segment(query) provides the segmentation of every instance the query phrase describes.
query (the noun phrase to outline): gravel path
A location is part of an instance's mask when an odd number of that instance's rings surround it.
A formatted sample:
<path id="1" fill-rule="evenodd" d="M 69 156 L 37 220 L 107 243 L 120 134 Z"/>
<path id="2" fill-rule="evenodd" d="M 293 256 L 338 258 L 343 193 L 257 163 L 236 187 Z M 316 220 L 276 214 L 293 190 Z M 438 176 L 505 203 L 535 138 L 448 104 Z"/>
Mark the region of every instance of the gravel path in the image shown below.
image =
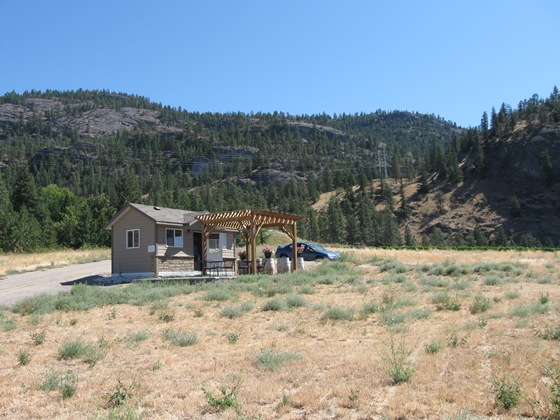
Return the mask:
<path id="1" fill-rule="evenodd" d="M 111 266 L 111 260 L 105 260 L 96 262 L 38 271 L 0 277 L 0 305 L 10 305 L 21 299 L 38 294 L 50 293 L 54 294 L 63 291 L 70 290 L 71 286 L 74 281 L 90 277 L 105 276 L 110 276 Z"/>

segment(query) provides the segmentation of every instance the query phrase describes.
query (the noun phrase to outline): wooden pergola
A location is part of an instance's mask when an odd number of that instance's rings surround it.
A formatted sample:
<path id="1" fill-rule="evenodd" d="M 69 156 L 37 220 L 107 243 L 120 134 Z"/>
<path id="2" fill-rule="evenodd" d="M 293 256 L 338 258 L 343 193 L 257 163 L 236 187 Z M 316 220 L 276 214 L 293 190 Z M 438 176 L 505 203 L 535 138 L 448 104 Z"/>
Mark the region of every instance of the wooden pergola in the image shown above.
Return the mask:
<path id="1" fill-rule="evenodd" d="M 239 210 L 196 216 L 202 225 L 202 255 L 203 261 L 206 261 L 208 249 L 208 240 L 211 233 L 218 227 L 237 230 L 244 235 L 246 246 L 246 254 L 252 265 L 252 273 L 257 273 L 256 248 L 256 239 L 261 229 L 274 227 L 279 228 L 291 238 L 293 245 L 294 253 L 297 246 L 297 221 L 304 217 L 293 215 L 267 211 L 245 210 Z M 293 258 L 293 270 L 297 270 L 297 258 Z"/>

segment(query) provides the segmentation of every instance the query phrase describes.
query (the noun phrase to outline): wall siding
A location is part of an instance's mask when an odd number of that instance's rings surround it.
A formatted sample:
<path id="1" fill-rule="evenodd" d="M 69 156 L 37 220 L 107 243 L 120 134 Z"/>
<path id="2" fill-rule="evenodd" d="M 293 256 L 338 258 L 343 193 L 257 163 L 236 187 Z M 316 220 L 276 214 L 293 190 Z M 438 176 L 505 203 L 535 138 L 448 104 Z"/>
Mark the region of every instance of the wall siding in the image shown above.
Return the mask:
<path id="1" fill-rule="evenodd" d="M 154 222 L 142 213 L 133 208 L 131 208 L 126 215 L 115 223 L 112 230 L 113 235 L 112 240 L 113 247 L 112 274 L 127 273 L 139 273 L 154 272 L 154 253 L 148 253 L 148 246 L 156 244 L 154 232 Z M 140 248 L 126 249 L 126 231 L 133 229 L 140 229 Z"/>

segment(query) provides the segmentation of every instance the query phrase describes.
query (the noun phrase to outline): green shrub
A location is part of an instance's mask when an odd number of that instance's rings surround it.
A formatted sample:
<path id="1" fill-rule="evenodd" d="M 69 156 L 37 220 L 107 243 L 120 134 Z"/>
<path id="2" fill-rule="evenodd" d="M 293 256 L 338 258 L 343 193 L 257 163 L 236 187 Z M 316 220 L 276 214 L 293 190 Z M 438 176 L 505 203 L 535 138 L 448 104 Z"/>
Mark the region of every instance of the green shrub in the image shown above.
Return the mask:
<path id="1" fill-rule="evenodd" d="M 198 338 L 196 332 L 190 332 L 184 333 L 186 332 L 177 331 L 169 329 L 163 332 L 163 338 L 171 342 L 171 343 L 180 347 L 186 347 L 194 345 L 198 343 Z"/>
<path id="2" fill-rule="evenodd" d="M 230 408 L 236 408 L 240 405 L 237 399 L 237 395 L 240 385 L 241 381 L 239 379 L 230 391 L 226 386 L 220 386 L 219 391 L 220 395 L 216 396 L 209 390 L 202 386 L 202 390 L 205 394 L 206 400 L 210 406 L 219 410 L 224 410 Z"/>
<path id="3" fill-rule="evenodd" d="M 492 384 L 492 388 L 494 392 L 495 402 L 496 406 L 501 407 L 508 410 L 516 406 L 521 396 L 521 392 L 520 385 L 516 382 L 508 380 L 505 377 L 501 379 L 494 379 Z"/>
<path id="4" fill-rule="evenodd" d="M 61 347 L 58 350 L 59 358 L 64 360 L 71 359 L 83 359 L 83 361 L 91 366 L 95 365 L 100 360 L 105 357 L 108 351 L 108 344 L 102 339 L 100 339 L 97 345 L 83 343 L 80 339 L 63 343 Z"/>
<path id="5" fill-rule="evenodd" d="M 278 311 L 283 310 L 285 306 L 284 302 L 280 299 L 276 297 L 275 297 L 265 302 L 262 309 L 264 311 Z"/>
<path id="6" fill-rule="evenodd" d="M 307 303 L 305 299 L 302 296 L 294 294 L 295 295 L 291 295 L 286 298 L 286 303 L 289 309 L 290 308 L 294 308 L 305 307 Z"/>
<path id="7" fill-rule="evenodd" d="M 503 284 L 503 283 L 502 279 L 495 275 L 490 275 L 485 277 L 483 284 L 489 286 L 495 286 Z"/>
<path id="8" fill-rule="evenodd" d="M 371 300 L 362 305 L 362 313 L 365 317 L 366 316 L 370 314 L 377 313 L 379 309 L 378 305 L 375 301 Z"/>
<path id="9" fill-rule="evenodd" d="M 427 308 L 422 308 L 418 309 L 415 309 L 411 311 L 408 312 L 407 317 L 410 318 L 421 319 L 425 319 L 429 318 L 432 314 L 431 310 Z"/>
<path id="10" fill-rule="evenodd" d="M 163 311 L 165 312 L 161 312 L 158 316 L 158 319 L 163 322 L 171 322 L 173 321 L 175 317 L 175 313 L 172 311 Z"/>
<path id="11" fill-rule="evenodd" d="M 150 337 L 149 336 L 148 332 L 144 330 L 140 331 L 139 331 L 127 334 L 124 339 L 127 343 L 134 345 L 136 345 L 141 342 L 146 340 Z"/>
<path id="12" fill-rule="evenodd" d="M 70 398 L 75 395 L 77 388 L 77 378 L 74 374 L 68 373 L 60 380 L 59 388 L 62 398 L 65 399 Z"/>
<path id="13" fill-rule="evenodd" d="M 546 387 L 548 388 L 549 394 L 546 398 L 546 404 L 541 403 L 540 405 L 545 409 L 548 415 L 547 418 L 560 419 L 560 365 L 552 365 L 550 366 L 544 366 L 544 372 L 547 376 Z"/>
<path id="14" fill-rule="evenodd" d="M 208 290 L 204 296 L 203 297 L 204 300 L 209 301 L 226 301 L 231 299 L 231 291 L 226 289 L 218 288 L 214 288 L 209 290 Z"/>
<path id="15" fill-rule="evenodd" d="M 35 332 L 30 334 L 33 344 L 37 346 L 43 344 L 45 340 L 46 333 L 43 331 L 39 332 Z"/>
<path id="16" fill-rule="evenodd" d="M 391 271 L 397 273 L 403 273 L 408 272 L 412 270 L 413 269 L 406 265 L 401 262 L 394 260 L 387 260 L 383 262 L 383 263 L 380 267 L 380 271 L 382 272 L 387 271 Z"/>
<path id="17" fill-rule="evenodd" d="M 492 305 L 490 300 L 482 295 L 484 294 L 477 294 L 474 299 L 472 304 L 469 307 L 471 314 L 476 314 L 485 312 L 490 309 Z"/>
<path id="18" fill-rule="evenodd" d="M 546 329 L 541 333 L 539 334 L 543 339 L 550 340 L 560 340 L 560 324 L 559 324 L 555 327 L 550 327 Z"/>
<path id="19" fill-rule="evenodd" d="M 430 354 L 434 354 L 439 352 L 441 349 L 441 343 L 439 340 L 435 340 L 425 344 L 425 349 L 426 353 Z"/>
<path id="20" fill-rule="evenodd" d="M 380 316 L 380 320 L 381 324 L 388 326 L 392 326 L 403 323 L 407 320 L 408 316 L 406 312 L 390 309 L 382 312 Z"/>
<path id="21" fill-rule="evenodd" d="M 311 294 L 315 293 L 315 292 L 314 288 L 310 285 L 306 284 L 304 284 L 299 288 L 299 292 L 303 294 Z"/>
<path id="22" fill-rule="evenodd" d="M 328 307 L 321 317 L 321 320 L 324 321 L 330 320 L 331 321 L 339 321 L 344 320 L 349 321 L 353 320 L 354 316 L 354 311 L 352 308 L 338 307 Z"/>
<path id="23" fill-rule="evenodd" d="M 0 319 L 0 323 L 2 331 L 7 332 L 12 331 L 16 329 L 17 325 L 16 319 L 11 317 L 12 318 L 4 319 Z"/>
<path id="24" fill-rule="evenodd" d="M 435 288 L 445 288 L 450 287 L 450 283 L 451 284 L 449 280 L 441 277 L 435 276 L 421 276 L 420 279 L 420 284 L 430 287 Z"/>
<path id="25" fill-rule="evenodd" d="M 443 310 L 448 310 L 457 311 L 461 309 L 461 305 L 457 298 L 453 298 L 446 292 L 440 293 L 432 297 L 432 301 L 436 306 L 436 310 L 440 311 Z"/>
<path id="26" fill-rule="evenodd" d="M 64 399 L 72 397 L 75 393 L 77 388 L 77 376 L 69 372 L 63 375 L 57 372 L 50 372 L 46 374 L 38 388 L 43 391 L 47 393 L 58 389 L 60 393 L 63 398 Z"/>
<path id="27" fill-rule="evenodd" d="M 510 291 L 512 292 L 507 292 L 505 295 L 506 299 L 507 299 L 511 300 L 516 299 L 520 297 L 520 293 L 517 291 Z"/>
<path id="28" fill-rule="evenodd" d="M 263 348 L 256 356 L 256 364 L 264 369 L 273 371 L 278 369 L 286 362 L 291 360 L 298 359 L 301 357 L 297 352 L 278 352 L 271 348 L 271 349 Z"/>
<path id="29" fill-rule="evenodd" d="M 114 391 L 110 395 L 107 405 L 109 407 L 118 407 L 126 404 L 128 400 L 132 397 L 132 392 L 134 388 L 133 384 L 126 386 L 122 383 L 120 379 L 118 379 L 117 384 Z"/>
<path id="30" fill-rule="evenodd" d="M 28 364 L 30 360 L 30 356 L 28 352 L 25 350 L 20 350 L 18 353 L 18 361 L 19 365 L 24 366 Z"/>
<path id="31" fill-rule="evenodd" d="M 235 344 L 237 343 L 239 339 L 239 335 L 240 334 L 236 333 L 231 332 L 233 333 L 228 333 L 227 336 L 228 342 L 231 344 Z"/>
<path id="32" fill-rule="evenodd" d="M 241 317 L 244 313 L 241 309 L 240 307 L 234 306 L 225 306 L 220 312 L 220 316 L 230 319 L 233 319 Z"/>
<path id="33" fill-rule="evenodd" d="M 86 355 L 89 350 L 90 346 L 84 343 L 79 339 L 73 341 L 65 342 L 62 345 L 58 350 L 59 358 L 64 360 L 71 359 L 80 358 L 85 355 Z"/>

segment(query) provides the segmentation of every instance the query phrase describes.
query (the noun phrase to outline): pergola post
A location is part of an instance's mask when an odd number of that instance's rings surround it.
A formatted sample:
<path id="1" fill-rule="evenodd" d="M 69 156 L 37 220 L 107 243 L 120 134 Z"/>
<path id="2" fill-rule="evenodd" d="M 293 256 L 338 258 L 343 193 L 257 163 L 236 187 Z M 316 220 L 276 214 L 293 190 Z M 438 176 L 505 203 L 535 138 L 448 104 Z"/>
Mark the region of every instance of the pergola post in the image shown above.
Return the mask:
<path id="1" fill-rule="evenodd" d="M 292 233 L 293 255 L 293 260 L 292 264 L 293 268 L 293 272 L 298 270 L 298 266 L 297 245 L 297 226 L 298 225 L 294 224 L 292 225 L 291 226 Z"/>

